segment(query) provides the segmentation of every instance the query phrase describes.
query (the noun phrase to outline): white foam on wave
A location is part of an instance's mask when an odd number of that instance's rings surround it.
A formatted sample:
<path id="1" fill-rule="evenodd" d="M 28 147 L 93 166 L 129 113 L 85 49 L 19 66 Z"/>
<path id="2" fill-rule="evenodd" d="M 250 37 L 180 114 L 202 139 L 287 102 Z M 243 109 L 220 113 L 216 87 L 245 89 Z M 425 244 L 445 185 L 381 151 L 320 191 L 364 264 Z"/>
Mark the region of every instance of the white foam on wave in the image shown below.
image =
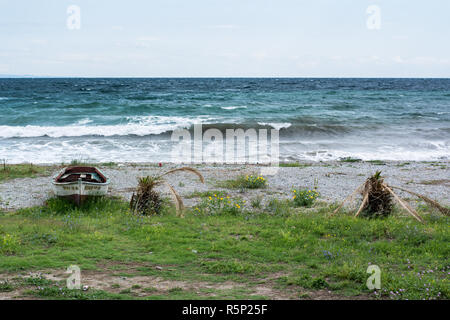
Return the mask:
<path id="1" fill-rule="evenodd" d="M 203 123 L 214 119 L 206 116 L 201 116 L 193 118 L 183 117 L 150 116 L 127 117 L 127 123 L 118 125 L 84 125 L 92 122 L 88 119 L 84 119 L 73 125 L 65 126 L 36 126 L 32 125 L 22 126 L 0 126 L 0 138 L 29 137 L 38 137 L 47 136 L 55 138 L 66 137 L 75 137 L 96 135 L 101 136 L 117 136 L 134 135 L 143 136 L 153 134 L 159 134 L 180 128 L 188 128 L 195 123 Z"/>
<path id="2" fill-rule="evenodd" d="M 221 107 L 221 109 L 226 110 L 244 109 L 248 108 L 246 107 L 248 106 L 229 106 L 225 107 Z"/>
<path id="3" fill-rule="evenodd" d="M 331 141 L 323 142 L 303 141 L 299 144 L 292 142 L 285 142 L 280 144 L 280 154 L 282 158 L 312 161 L 324 161 L 337 160 L 348 157 L 360 159 L 365 161 L 374 160 L 397 161 L 446 161 L 450 160 L 450 145 L 446 142 L 421 142 L 414 145 L 402 145 L 372 144 L 350 145 L 346 143 L 333 142 Z"/>
<path id="4" fill-rule="evenodd" d="M 288 128 L 293 124 L 289 123 L 270 123 L 258 122 L 259 125 L 264 126 L 270 126 L 275 129 L 278 130 L 282 129 L 283 128 Z"/>
<path id="5" fill-rule="evenodd" d="M 89 123 L 92 123 L 93 121 L 91 119 L 87 118 L 83 119 L 82 119 L 77 122 L 76 125 L 85 125 Z"/>
<path id="6" fill-rule="evenodd" d="M 0 155 L 10 163 L 21 163 L 25 162 L 40 163 L 54 163 L 69 162 L 74 159 L 87 159 L 100 162 L 173 162 L 172 151 L 175 144 L 168 139 L 163 141 L 150 139 L 136 139 L 132 137 L 125 139 L 121 139 L 114 137 L 69 138 L 52 139 L 40 138 L 29 140 L 0 140 Z M 426 147 L 425 143 L 420 147 L 385 145 L 373 145 L 369 148 L 363 145 L 357 145 L 339 144 L 330 142 L 324 143 L 304 143 L 286 142 L 280 141 L 280 161 L 290 160 L 299 161 L 329 161 L 347 157 L 358 158 L 364 160 L 427 161 L 450 161 L 450 145 L 445 143 L 437 143 L 435 148 Z M 178 159 L 184 161 L 188 159 Z"/>
<path id="7" fill-rule="evenodd" d="M 21 141 L 9 146 L 0 146 L 0 154 L 4 154 L 8 163 L 21 163 L 30 162 L 36 164 L 65 163 L 69 163 L 74 159 L 82 159 L 86 161 L 99 162 L 153 162 L 170 161 L 170 152 L 160 150 L 164 145 L 155 142 L 147 141 L 138 145 L 134 141 L 125 142 L 112 139 L 106 138 L 101 144 L 96 141 L 81 141 L 75 142 L 72 140 L 54 141 L 39 145 Z"/>

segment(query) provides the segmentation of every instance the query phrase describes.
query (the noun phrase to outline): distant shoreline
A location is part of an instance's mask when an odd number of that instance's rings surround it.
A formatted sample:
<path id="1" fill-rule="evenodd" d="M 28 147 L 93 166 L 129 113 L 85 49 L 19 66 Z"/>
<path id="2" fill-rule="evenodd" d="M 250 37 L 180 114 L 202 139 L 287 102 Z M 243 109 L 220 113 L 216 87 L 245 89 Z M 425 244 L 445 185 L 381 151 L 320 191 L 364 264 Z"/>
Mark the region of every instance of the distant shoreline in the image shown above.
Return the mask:
<path id="1" fill-rule="evenodd" d="M 240 77 L 234 76 L 207 76 L 203 77 L 181 76 L 109 76 L 56 76 L 12 75 L 0 75 L 0 79 L 388 79 L 424 79 L 422 80 L 431 79 L 440 79 L 445 80 L 450 79 L 450 77 L 372 77 L 368 76 L 364 77 L 344 77 L 332 76 L 312 77 L 304 76 L 300 77 L 279 76 L 281 77 L 271 76 Z"/>

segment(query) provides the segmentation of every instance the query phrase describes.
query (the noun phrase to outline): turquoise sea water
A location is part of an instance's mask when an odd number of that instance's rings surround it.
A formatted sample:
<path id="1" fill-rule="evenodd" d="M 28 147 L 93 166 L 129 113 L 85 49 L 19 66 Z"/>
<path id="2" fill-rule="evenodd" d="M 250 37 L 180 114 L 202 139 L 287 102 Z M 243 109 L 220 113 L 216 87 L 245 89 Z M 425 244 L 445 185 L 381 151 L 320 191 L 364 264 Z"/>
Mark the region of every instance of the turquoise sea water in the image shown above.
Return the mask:
<path id="1" fill-rule="evenodd" d="M 170 133 L 177 128 L 191 128 L 192 124 L 201 123 L 207 128 L 280 128 L 280 160 L 331 160 L 349 156 L 365 159 L 406 160 L 448 160 L 450 156 L 450 79 L 223 79 L 216 79 L 0 79 L 0 158 L 12 163 L 24 162 L 47 163 L 84 159 L 95 161 L 170 161 Z"/>

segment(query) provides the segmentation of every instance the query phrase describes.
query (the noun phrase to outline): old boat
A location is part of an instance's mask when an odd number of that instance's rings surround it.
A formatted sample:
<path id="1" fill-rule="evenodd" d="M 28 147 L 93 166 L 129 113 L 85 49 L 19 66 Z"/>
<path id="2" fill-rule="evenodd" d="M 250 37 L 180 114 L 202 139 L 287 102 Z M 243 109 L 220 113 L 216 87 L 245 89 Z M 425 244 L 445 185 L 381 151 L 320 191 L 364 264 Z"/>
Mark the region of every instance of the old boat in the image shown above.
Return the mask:
<path id="1" fill-rule="evenodd" d="M 69 167 L 64 169 L 57 175 L 53 178 L 54 193 L 59 197 L 69 198 L 79 205 L 85 200 L 90 197 L 99 196 L 103 196 L 107 194 L 108 188 L 110 181 L 99 169 L 92 167 L 76 166 L 78 167 Z"/>

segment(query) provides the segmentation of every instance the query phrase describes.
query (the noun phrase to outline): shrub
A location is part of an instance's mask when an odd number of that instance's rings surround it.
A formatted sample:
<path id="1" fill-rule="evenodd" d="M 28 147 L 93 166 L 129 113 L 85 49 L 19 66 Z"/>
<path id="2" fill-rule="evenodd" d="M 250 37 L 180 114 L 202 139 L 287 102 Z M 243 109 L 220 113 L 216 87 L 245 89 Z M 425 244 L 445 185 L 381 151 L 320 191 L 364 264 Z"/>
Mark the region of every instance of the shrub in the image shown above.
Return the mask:
<path id="1" fill-rule="evenodd" d="M 232 199 L 228 196 L 223 196 L 219 194 L 215 194 L 203 199 L 199 206 L 194 209 L 194 213 L 204 214 L 209 215 L 237 215 L 241 213 L 244 202 L 240 199 Z"/>
<path id="2" fill-rule="evenodd" d="M 267 186 L 267 182 L 265 178 L 263 176 L 259 175 L 246 175 L 244 180 L 243 185 L 244 188 L 253 189 L 264 188 Z"/>
<path id="3" fill-rule="evenodd" d="M 20 243 L 19 239 L 14 235 L 8 234 L 2 234 L 4 235 L 0 235 L 0 253 L 7 254 L 11 254 L 15 253 Z"/>
<path id="4" fill-rule="evenodd" d="M 315 188 L 311 190 L 309 189 L 304 189 L 300 190 L 294 189 L 292 190 L 293 194 L 293 198 L 292 196 L 294 206 L 299 207 L 308 207 L 312 205 L 319 196 L 319 194 Z"/>
<path id="5" fill-rule="evenodd" d="M 267 181 L 263 176 L 254 174 L 250 174 L 252 175 L 241 175 L 234 179 L 224 181 L 219 184 L 220 187 L 238 189 L 254 189 L 265 188 L 267 185 Z"/>
<path id="6" fill-rule="evenodd" d="M 251 200 L 251 205 L 253 208 L 260 209 L 261 207 L 262 201 L 262 197 L 258 196 L 257 197 Z"/>
<path id="7" fill-rule="evenodd" d="M 159 193 L 155 189 L 157 185 L 161 183 L 161 181 L 158 177 L 148 176 L 139 179 L 138 184 L 137 192 L 132 197 L 130 203 L 130 207 L 133 212 L 143 215 L 152 215 L 159 214 L 161 209 L 162 200 Z"/>
<path id="8" fill-rule="evenodd" d="M 173 187 L 163 178 L 164 176 L 178 172 L 188 172 L 197 175 L 201 183 L 204 183 L 204 178 L 198 170 L 190 167 L 184 167 L 172 169 L 158 176 L 151 176 L 143 177 L 139 179 L 138 187 L 135 194 L 133 193 L 130 203 L 130 207 L 133 212 L 145 215 L 159 214 L 162 207 L 162 202 L 160 194 L 155 190 L 156 186 L 161 185 L 161 184 L 167 186 L 175 203 L 177 213 L 181 215 L 184 209 L 184 204 L 181 197 Z"/>

